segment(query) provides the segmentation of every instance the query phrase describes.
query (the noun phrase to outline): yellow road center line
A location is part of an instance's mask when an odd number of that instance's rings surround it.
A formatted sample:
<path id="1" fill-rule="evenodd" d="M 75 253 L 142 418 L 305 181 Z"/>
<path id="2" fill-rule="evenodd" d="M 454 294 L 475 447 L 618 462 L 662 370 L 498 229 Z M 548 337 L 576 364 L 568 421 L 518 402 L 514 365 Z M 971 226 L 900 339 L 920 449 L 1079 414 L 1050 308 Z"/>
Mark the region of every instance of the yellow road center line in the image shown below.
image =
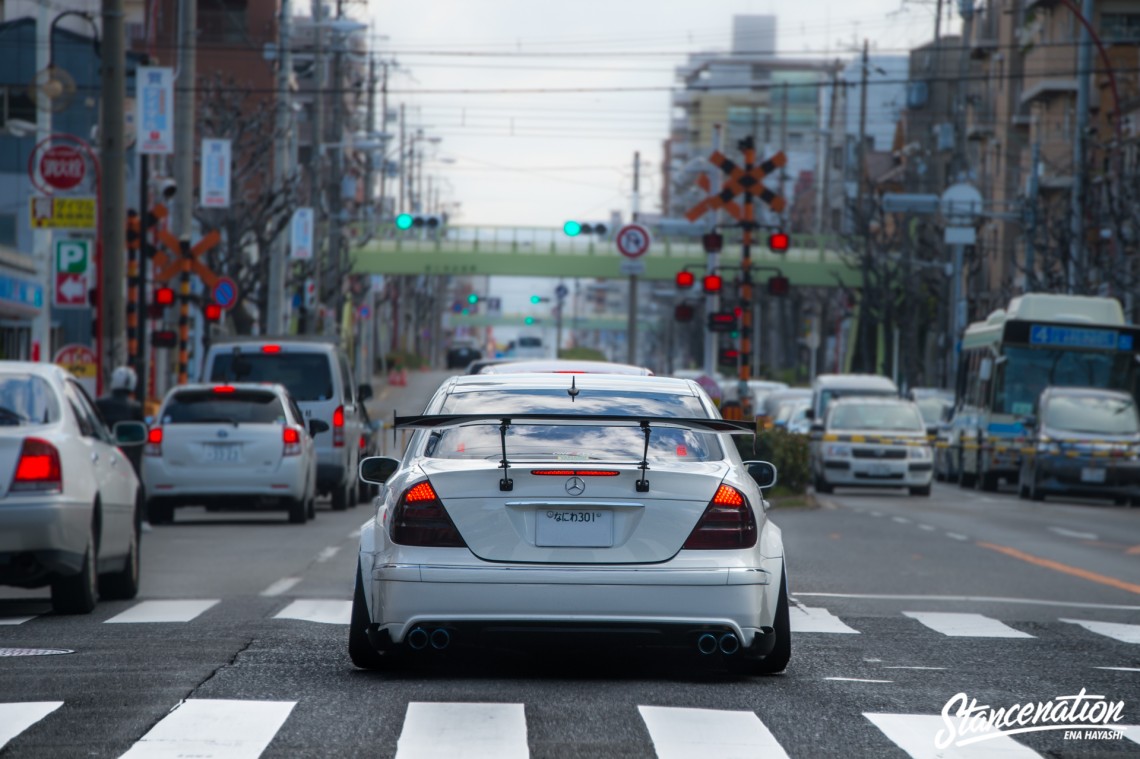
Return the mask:
<path id="1" fill-rule="evenodd" d="M 1010 547 L 979 541 L 977 545 L 1035 565 L 1047 568 L 1094 582 L 1124 590 L 1136 594 L 1140 595 L 1140 585 L 1130 583 L 1111 577 L 1058 562 L 1031 555 Z"/>

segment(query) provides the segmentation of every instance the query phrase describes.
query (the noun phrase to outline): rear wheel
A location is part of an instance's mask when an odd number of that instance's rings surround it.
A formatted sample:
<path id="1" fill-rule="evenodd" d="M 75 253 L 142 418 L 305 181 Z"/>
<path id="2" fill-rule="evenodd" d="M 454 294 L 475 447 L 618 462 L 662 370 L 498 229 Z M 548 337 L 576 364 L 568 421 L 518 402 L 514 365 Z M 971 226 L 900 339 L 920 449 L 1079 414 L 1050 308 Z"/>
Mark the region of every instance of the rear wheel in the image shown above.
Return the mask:
<path id="1" fill-rule="evenodd" d="M 341 484 L 332 492 L 332 501 L 331 506 L 333 511 L 343 511 L 347 509 L 350 496 L 348 484 Z"/>
<path id="2" fill-rule="evenodd" d="M 135 598 L 138 592 L 140 575 L 140 525 L 137 516 L 140 510 L 136 503 L 136 514 L 132 521 L 129 550 L 124 565 L 121 570 L 99 576 L 98 583 L 99 593 L 101 597 L 112 600 L 127 600 Z"/>
<path id="3" fill-rule="evenodd" d="M 817 475 L 814 479 L 814 488 L 819 493 L 827 494 L 832 493 L 834 489 L 832 485 L 825 480 L 822 476 Z"/>
<path id="4" fill-rule="evenodd" d="M 1040 502 L 1045 500 L 1045 492 L 1040 488 L 1038 478 L 1038 473 L 1035 467 L 1029 486 L 1029 499 L 1036 502 Z"/>
<path id="5" fill-rule="evenodd" d="M 302 524 L 306 522 L 308 517 L 308 503 L 305 497 L 293 499 L 288 500 L 288 512 L 289 522 L 293 524 Z"/>
<path id="6" fill-rule="evenodd" d="M 365 598 L 361 571 L 358 563 L 355 587 L 350 619 L 349 644 L 349 655 L 352 662 L 357 668 L 376 670 L 397 668 L 402 661 L 400 654 L 394 651 L 390 651 L 382 653 L 376 650 L 368 639 L 366 629 L 371 624 Z"/>
<path id="7" fill-rule="evenodd" d="M 58 614 L 89 614 L 95 607 L 97 599 L 96 554 L 95 538 L 93 529 L 89 531 L 81 569 L 77 574 L 61 578 L 51 584 L 51 600 L 53 611 Z"/>
<path id="8" fill-rule="evenodd" d="M 915 496 L 930 496 L 932 491 L 932 485 L 925 485 L 927 486 L 910 487 L 909 490 L 910 495 Z"/>
<path id="9" fill-rule="evenodd" d="M 977 481 L 979 490 L 990 492 L 995 492 L 998 488 L 998 474 L 987 471 L 982 471 L 981 462 L 979 462 L 979 473 Z"/>
<path id="10" fill-rule="evenodd" d="M 757 675 L 779 674 L 785 671 L 790 660 L 791 651 L 790 634 L 790 621 L 786 571 L 786 567 L 782 567 L 781 589 L 778 598 L 774 625 L 775 645 L 771 652 L 761 659 L 740 658 L 730 659 L 730 665 L 742 674 Z"/>
<path id="11" fill-rule="evenodd" d="M 166 524 L 174 522 L 174 508 L 172 503 L 160 499 L 148 501 L 147 507 L 148 521 L 152 524 Z"/>

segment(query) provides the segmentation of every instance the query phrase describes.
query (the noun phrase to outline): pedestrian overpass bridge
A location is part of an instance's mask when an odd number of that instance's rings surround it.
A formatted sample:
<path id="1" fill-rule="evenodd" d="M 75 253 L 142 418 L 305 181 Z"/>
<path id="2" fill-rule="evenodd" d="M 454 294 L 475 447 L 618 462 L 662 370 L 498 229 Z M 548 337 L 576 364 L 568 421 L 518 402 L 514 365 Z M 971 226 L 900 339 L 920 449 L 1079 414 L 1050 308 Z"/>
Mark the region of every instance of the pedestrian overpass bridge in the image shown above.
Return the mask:
<path id="1" fill-rule="evenodd" d="M 375 238 L 352 249 L 355 273 L 392 275 L 519 276 L 567 278 L 621 278 L 629 275 L 621 270 L 626 258 L 618 252 L 611 235 L 600 239 L 590 236 L 566 237 L 560 229 L 448 225 L 435 230 L 421 229 L 398 231 L 389 225 Z M 839 254 L 840 240 L 836 237 L 792 236 L 793 247 L 785 254 L 774 254 L 763 244 L 752 246 L 754 281 L 763 282 L 777 271 L 799 287 L 860 286 L 862 276 Z M 699 275 L 705 269 L 707 257 L 699 240 L 689 236 L 654 235 L 650 249 L 641 259 L 645 263 L 640 279 L 673 281 L 677 272 L 685 267 Z M 721 272 L 729 278 L 741 259 L 740 231 L 728 230 L 720 258 Z"/>

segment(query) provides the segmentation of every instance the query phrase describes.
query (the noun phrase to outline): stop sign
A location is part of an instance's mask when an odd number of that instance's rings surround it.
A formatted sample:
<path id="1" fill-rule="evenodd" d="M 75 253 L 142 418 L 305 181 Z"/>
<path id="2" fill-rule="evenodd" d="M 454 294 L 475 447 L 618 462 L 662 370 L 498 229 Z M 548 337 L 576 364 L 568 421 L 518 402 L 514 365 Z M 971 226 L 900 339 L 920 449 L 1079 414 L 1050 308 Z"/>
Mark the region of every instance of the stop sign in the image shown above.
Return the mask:
<path id="1" fill-rule="evenodd" d="M 77 149 L 66 145 L 54 145 L 42 153 L 39 164 L 40 173 L 45 183 L 58 190 L 68 190 L 79 184 L 84 179 L 86 167 L 83 156 Z"/>

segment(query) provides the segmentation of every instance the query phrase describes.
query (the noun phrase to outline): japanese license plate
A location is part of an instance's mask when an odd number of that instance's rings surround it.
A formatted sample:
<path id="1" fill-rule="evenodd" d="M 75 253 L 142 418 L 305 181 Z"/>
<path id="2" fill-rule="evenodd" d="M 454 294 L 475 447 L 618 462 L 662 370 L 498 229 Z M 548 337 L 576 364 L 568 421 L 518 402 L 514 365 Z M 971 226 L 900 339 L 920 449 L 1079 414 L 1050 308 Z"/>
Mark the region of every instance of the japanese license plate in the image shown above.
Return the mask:
<path id="1" fill-rule="evenodd" d="M 236 444 L 211 444 L 206 447 L 205 456 L 206 461 L 211 462 L 215 462 L 232 463 L 241 461 L 241 455 L 240 446 Z"/>
<path id="2" fill-rule="evenodd" d="M 1104 483 L 1106 480 L 1106 469 L 1095 467 L 1083 467 L 1081 471 L 1081 481 L 1089 483 Z"/>
<path id="3" fill-rule="evenodd" d="M 884 464 L 872 464 L 869 468 L 869 475 L 873 477 L 888 477 L 891 473 L 891 466 Z"/>
<path id="4" fill-rule="evenodd" d="M 608 510 L 566 509 L 545 509 L 537 512 L 535 545 L 547 547 L 611 547 L 613 543 L 613 512 Z"/>

